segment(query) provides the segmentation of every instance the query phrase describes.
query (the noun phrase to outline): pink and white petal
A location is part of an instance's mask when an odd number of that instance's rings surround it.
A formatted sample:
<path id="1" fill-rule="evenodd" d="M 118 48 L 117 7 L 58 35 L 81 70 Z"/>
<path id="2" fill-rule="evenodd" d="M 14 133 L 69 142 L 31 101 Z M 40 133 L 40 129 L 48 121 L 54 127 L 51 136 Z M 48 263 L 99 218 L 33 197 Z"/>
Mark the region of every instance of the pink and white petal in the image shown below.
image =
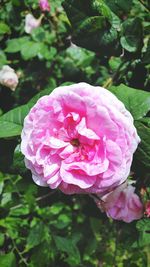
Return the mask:
<path id="1" fill-rule="evenodd" d="M 45 164 L 43 167 L 43 169 L 44 179 L 48 180 L 46 179 L 53 176 L 58 172 L 58 171 L 60 168 L 60 164 L 58 163 L 49 163 L 51 164 Z"/>
<path id="2" fill-rule="evenodd" d="M 40 186 L 47 187 L 47 183 L 42 179 L 43 178 L 34 173 L 32 173 L 32 176 L 33 180 L 36 184 Z"/>
<path id="3" fill-rule="evenodd" d="M 64 147 L 68 145 L 68 142 L 65 142 L 59 139 L 52 136 L 51 138 L 50 136 L 49 143 L 50 147 L 55 149 L 59 149 Z"/>
<path id="4" fill-rule="evenodd" d="M 62 159 L 66 159 L 67 158 L 75 152 L 76 148 L 77 147 L 75 147 L 70 144 L 68 144 L 59 154 L 59 155 Z"/>
<path id="5" fill-rule="evenodd" d="M 58 171 L 55 175 L 47 180 L 47 184 L 49 185 L 51 189 L 55 189 L 59 186 L 62 181 L 61 177 L 60 176 L 59 172 Z"/>
<path id="6" fill-rule="evenodd" d="M 60 175 L 62 179 L 65 183 L 76 185 L 82 189 L 85 189 L 90 187 L 94 184 L 96 180 L 96 176 L 94 176 L 90 177 L 84 174 L 83 175 L 76 171 L 72 171 L 70 172 L 65 170 L 64 165 L 63 167 L 63 163 L 60 169 Z"/>
<path id="7" fill-rule="evenodd" d="M 70 164 L 65 164 L 65 170 L 70 172 L 73 171 L 82 171 L 84 172 L 86 176 L 94 176 L 104 172 L 107 170 L 109 163 L 109 162 L 107 159 L 102 162 L 94 164 L 95 163 L 83 161 L 68 163 Z M 64 164 L 63 165 L 64 167 Z"/>

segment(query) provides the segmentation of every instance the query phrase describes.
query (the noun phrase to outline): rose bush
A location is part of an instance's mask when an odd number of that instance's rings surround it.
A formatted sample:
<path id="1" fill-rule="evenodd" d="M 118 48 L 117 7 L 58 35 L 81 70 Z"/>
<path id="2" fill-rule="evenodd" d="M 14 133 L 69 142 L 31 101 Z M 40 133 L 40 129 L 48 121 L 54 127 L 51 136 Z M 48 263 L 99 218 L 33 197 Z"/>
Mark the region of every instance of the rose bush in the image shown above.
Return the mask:
<path id="1" fill-rule="evenodd" d="M 14 266 L 45 267 L 49 266 L 53 267 L 60 266 L 70 267 L 85 266 L 91 267 L 106 266 L 150 266 L 149 248 L 150 242 L 150 170 L 150 113 L 149 44 L 149 9 L 147 1 L 131 0 L 123 1 L 89 0 L 85 1 L 73 0 L 22 0 L 0 1 L 0 48 L 0 69 L 7 65 L 14 69 L 19 81 L 15 91 L 6 88 L 2 82 L 0 86 L 0 204 L 1 208 L 0 229 L 0 266 L 5 267 Z M 134 156 L 128 183 L 134 183 L 136 192 L 143 204 L 143 216 L 140 220 L 129 223 L 108 219 L 106 215 L 113 217 L 112 209 L 118 212 L 114 219 L 126 219 L 125 212 L 131 212 L 128 203 L 134 204 L 134 220 L 137 210 L 134 200 L 135 193 L 129 194 L 123 187 L 126 182 L 96 194 L 88 194 L 88 189 L 77 189 L 86 194 L 65 195 L 59 190 L 52 190 L 48 187 L 37 186 L 32 180 L 32 173 L 24 166 L 24 157 L 20 150 L 20 137 L 24 119 L 40 97 L 50 94 L 56 87 L 83 81 L 93 85 L 107 88 L 123 103 L 134 119 L 134 123 L 141 141 Z M 42 23 L 36 27 L 29 27 L 29 35 L 24 30 L 26 14 L 32 14 L 37 20 L 42 17 Z M 37 119 L 37 126 L 29 141 L 28 148 L 36 153 L 36 138 L 33 143 L 32 137 L 36 137 L 34 132 L 42 129 Z M 93 201 L 93 198 L 100 202 L 108 213 L 101 213 Z M 71 143 L 74 149 L 79 149 L 79 141 L 76 137 Z M 50 4 L 50 12 L 43 7 L 46 2 Z M 66 160 L 61 158 L 61 167 Z M 40 182 L 45 180 L 43 172 Z M 40 112 L 41 119 L 43 111 L 41 107 Z M 102 126 L 97 124 L 98 128 L 103 130 Z M 115 193 L 119 191 L 121 198 Z M 87 175 L 89 180 L 94 177 Z M 117 197 L 115 202 L 112 194 Z M 75 107 L 77 102 L 71 102 Z M 120 114 L 117 108 L 115 114 Z M 96 99 L 100 98 L 100 87 L 99 94 Z M 36 156 L 33 171 L 37 160 Z M 60 87 L 59 93 L 64 89 Z M 90 96 L 93 100 L 93 92 Z M 110 107 L 114 106 L 111 101 Z M 128 119 L 129 125 L 132 120 Z M 129 196 L 130 200 L 124 196 Z"/>
<path id="2" fill-rule="evenodd" d="M 133 155 L 140 140 L 133 124 L 133 119 L 131 115 L 126 109 L 123 103 L 118 100 L 112 93 L 101 87 L 94 87 L 85 83 L 56 88 L 50 95 L 42 97 L 31 110 L 25 119 L 22 137 L 21 149 L 24 154 L 27 168 L 31 169 L 33 179 L 38 185 L 47 186 L 53 189 L 58 187 L 62 191 L 67 194 L 80 193 L 99 193 L 103 194 L 111 190 L 125 181 L 129 174 Z"/>

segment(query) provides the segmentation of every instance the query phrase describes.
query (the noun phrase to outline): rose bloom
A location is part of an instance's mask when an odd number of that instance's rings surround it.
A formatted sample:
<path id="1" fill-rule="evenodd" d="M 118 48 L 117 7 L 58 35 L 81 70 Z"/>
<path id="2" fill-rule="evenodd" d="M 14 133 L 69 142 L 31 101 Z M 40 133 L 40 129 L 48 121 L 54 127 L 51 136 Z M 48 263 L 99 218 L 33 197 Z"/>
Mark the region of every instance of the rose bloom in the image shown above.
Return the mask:
<path id="1" fill-rule="evenodd" d="M 39 3 L 40 8 L 43 12 L 48 11 L 49 13 L 50 9 L 50 6 L 48 0 L 40 0 Z"/>
<path id="2" fill-rule="evenodd" d="M 140 219 L 143 215 L 143 206 L 138 196 L 134 193 L 135 189 L 132 185 L 127 185 L 127 182 L 126 182 L 119 186 L 113 191 L 109 193 L 102 197 L 102 201 L 98 202 L 97 205 L 101 210 L 106 212 L 107 216 L 112 218 L 116 220 L 121 220 L 125 222 L 130 223 L 131 221 Z"/>
<path id="3" fill-rule="evenodd" d="M 150 200 L 148 201 L 147 202 L 145 206 L 145 210 L 144 214 L 148 217 L 150 217 Z"/>
<path id="4" fill-rule="evenodd" d="M 33 179 L 38 185 L 47 186 L 53 189 L 58 188 L 67 194 L 80 193 L 103 193 L 114 188 L 125 181 L 129 175 L 133 154 L 140 140 L 133 124 L 133 118 L 122 103 L 111 93 L 106 89 L 99 87 L 95 87 L 85 83 L 81 83 L 57 88 L 49 95 L 40 98 L 24 120 L 24 127 L 22 133 L 21 151 L 25 156 L 26 167 L 31 170 Z"/>
<path id="5" fill-rule="evenodd" d="M 1 84 L 9 88 L 13 91 L 15 91 L 16 88 L 18 84 L 18 77 L 14 70 L 15 69 L 13 69 L 7 65 L 4 65 L 0 71 L 0 84 Z"/>
<path id="6" fill-rule="evenodd" d="M 37 19 L 31 14 L 27 14 L 25 18 L 25 32 L 29 34 L 31 33 L 33 29 L 38 28 L 40 26 L 42 17 L 41 17 L 38 19 Z"/>

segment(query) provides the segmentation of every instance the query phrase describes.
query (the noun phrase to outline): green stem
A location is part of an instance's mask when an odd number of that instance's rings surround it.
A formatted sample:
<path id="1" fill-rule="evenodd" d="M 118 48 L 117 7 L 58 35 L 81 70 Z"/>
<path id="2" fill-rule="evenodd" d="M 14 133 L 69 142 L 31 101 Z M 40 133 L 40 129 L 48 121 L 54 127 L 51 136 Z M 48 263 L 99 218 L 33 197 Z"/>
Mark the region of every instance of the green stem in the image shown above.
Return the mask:
<path id="1" fill-rule="evenodd" d="M 26 260 L 22 255 L 22 254 L 18 248 L 13 238 L 10 237 L 8 238 L 12 238 L 11 239 L 13 246 L 13 250 L 17 250 L 16 251 L 20 258 L 21 262 L 22 262 L 26 265 L 24 266 L 28 266 L 28 264 Z"/>
<path id="2" fill-rule="evenodd" d="M 52 195 L 57 191 L 55 190 L 53 190 L 53 191 L 40 197 L 38 197 L 34 200 L 38 201 L 42 200 Z M 18 204 L 18 205 L 11 207 L 10 210 L 13 210 L 19 208 L 23 206 L 23 204 Z"/>
<path id="3" fill-rule="evenodd" d="M 125 63 L 124 59 L 120 64 L 116 71 L 111 78 L 110 76 L 103 85 L 103 87 L 108 89 L 113 83 L 116 79 L 117 81 L 117 79 L 119 75 L 119 73 L 122 67 Z"/>
<path id="4" fill-rule="evenodd" d="M 143 0 L 139 0 L 139 1 L 141 4 L 145 9 L 149 14 L 149 10 L 150 11 L 148 6 L 145 4 Z"/>

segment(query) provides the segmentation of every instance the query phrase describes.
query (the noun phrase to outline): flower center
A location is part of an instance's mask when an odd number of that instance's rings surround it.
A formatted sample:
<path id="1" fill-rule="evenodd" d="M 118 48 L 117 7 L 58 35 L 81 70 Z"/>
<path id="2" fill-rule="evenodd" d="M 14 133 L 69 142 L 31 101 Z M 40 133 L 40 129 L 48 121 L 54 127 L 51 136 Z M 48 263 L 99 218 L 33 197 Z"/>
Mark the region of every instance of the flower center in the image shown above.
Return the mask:
<path id="1" fill-rule="evenodd" d="M 70 141 L 71 145 L 78 147 L 80 144 L 79 140 L 77 139 L 73 139 Z"/>

